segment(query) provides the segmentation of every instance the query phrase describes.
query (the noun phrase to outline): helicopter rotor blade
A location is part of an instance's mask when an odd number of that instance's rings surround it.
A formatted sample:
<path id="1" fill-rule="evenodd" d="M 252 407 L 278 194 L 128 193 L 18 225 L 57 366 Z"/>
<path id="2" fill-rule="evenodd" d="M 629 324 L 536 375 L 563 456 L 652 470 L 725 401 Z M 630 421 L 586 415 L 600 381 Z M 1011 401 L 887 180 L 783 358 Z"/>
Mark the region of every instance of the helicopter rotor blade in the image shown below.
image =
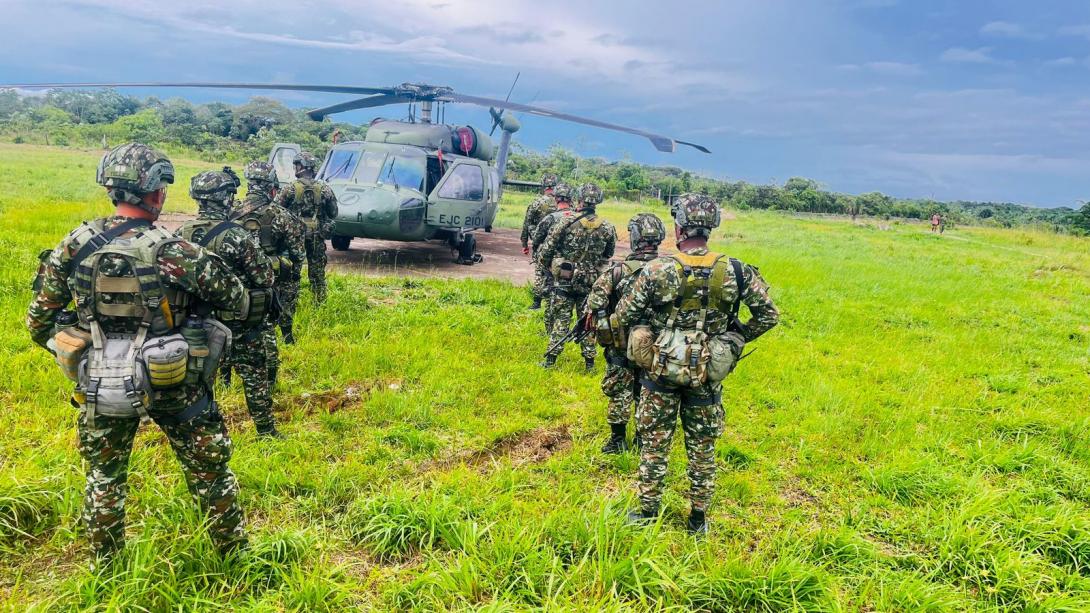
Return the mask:
<path id="1" fill-rule="evenodd" d="M 706 147 L 691 142 L 679 141 L 669 137 L 602 121 L 554 111 L 544 108 L 488 98 L 452 93 L 444 94 L 451 101 L 472 104 L 489 107 L 494 107 L 577 123 L 641 136 L 648 139 L 661 152 L 674 152 L 677 144 L 681 144 L 692 147 L 705 153 L 711 153 Z"/>
<path id="2" fill-rule="evenodd" d="M 408 103 L 413 101 L 413 98 L 404 96 L 388 94 L 380 94 L 340 103 L 320 108 L 307 111 L 307 114 L 311 119 L 319 121 L 328 115 L 341 112 L 359 109 L 376 107 L 400 103 Z"/>
<path id="3" fill-rule="evenodd" d="M 393 94 L 397 90 L 389 87 L 381 88 L 327 85 L 304 85 L 260 83 L 221 83 L 199 82 L 116 82 L 112 83 L 40 83 L 18 84 L 0 84 L 0 89 L 12 88 L 27 89 L 90 88 L 205 88 L 302 91 L 354 94 Z"/>

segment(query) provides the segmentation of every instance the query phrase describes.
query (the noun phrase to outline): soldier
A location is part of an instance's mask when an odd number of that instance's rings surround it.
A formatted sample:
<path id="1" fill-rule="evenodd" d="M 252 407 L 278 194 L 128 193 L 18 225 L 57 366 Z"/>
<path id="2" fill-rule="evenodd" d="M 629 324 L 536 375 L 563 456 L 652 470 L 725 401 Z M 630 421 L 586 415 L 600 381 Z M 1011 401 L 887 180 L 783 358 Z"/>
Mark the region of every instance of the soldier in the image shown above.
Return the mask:
<path id="1" fill-rule="evenodd" d="M 635 279 L 646 263 L 657 258 L 659 245 L 665 238 L 665 225 L 655 214 L 642 213 L 633 217 L 628 224 L 631 252 L 623 262 L 615 262 L 599 276 L 588 297 L 585 318 L 597 318 L 597 326 L 608 325 L 608 318 L 616 306 L 619 299 Z M 616 345 L 616 339 L 625 339 L 621 330 L 611 330 L 612 343 L 604 347 L 606 370 L 602 383 L 602 390 L 608 399 L 607 420 L 611 433 L 610 437 L 603 447 L 602 452 L 608 454 L 616 454 L 627 450 L 626 428 L 632 414 L 632 407 L 638 392 L 638 368 L 627 359 L 624 344 Z M 639 448 L 638 433 L 635 441 Z"/>
<path id="2" fill-rule="evenodd" d="M 539 255 L 540 249 L 554 224 L 558 220 L 571 217 L 573 212 L 571 209 L 572 191 L 571 187 L 564 183 L 560 183 L 555 186 L 553 194 L 556 210 L 544 216 L 534 229 L 532 235 L 534 250 L 533 263 L 535 273 L 533 283 L 534 291 L 541 295 L 546 301 L 547 306 L 551 294 L 553 282 L 551 274 L 547 267 L 541 266 Z M 551 311 L 546 307 L 543 318 L 545 333 L 548 337 L 552 328 Z"/>
<path id="3" fill-rule="evenodd" d="M 719 204 L 700 194 L 681 195 L 673 208 L 678 255 L 661 257 L 647 264 L 620 300 L 615 311 L 619 324 L 630 330 L 629 355 L 641 365 L 641 393 L 635 414 L 641 446 L 638 486 L 641 509 L 629 515 L 630 522 L 647 522 L 658 515 L 669 452 L 679 415 L 683 426 L 691 487 L 691 512 L 687 524 L 688 529 L 697 535 L 707 533 L 706 510 L 713 494 L 715 473 L 715 444 L 725 425 L 721 397 L 721 381 L 736 363 L 745 344 L 754 340 L 776 325 L 780 315 L 768 295 L 768 286 L 756 268 L 708 250 L 707 243 L 711 230 L 720 224 Z M 749 308 L 752 317 L 743 324 L 736 315 L 742 302 Z M 631 328 L 640 321 L 649 321 L 649 328 Z"/>
<path id="4" fill-rule="evenodd" d="M 319 163 L 316 157 L 307 152 L 300 152 L 293 160 L 294 167 L 297 180 L 285 190 L 278 194 L 276 202 L 299 217 L 306 225 L 305 247 L 308 264 L 308 275 L 312 292 L 317 304 L 324 302 L 326 295 L 326 247 L 325 240 L 332 236 L 333 223 L 338 213 L 337 199 L 332 190 L 326 183 L 314 177 Z M 284 330 L 282 321 L 281 330 L 286 334 L 291 330 Z M 293 316 L 295 311 L 291 310 L 288 317 Z"/>
<path id="5" fill-rule="evenodd" d="M 231 217 L 251 232 L 263 250 L 272 260 L 277 272 L 276 288 L 281 307 L 281 323 L 284 334 L 284 342 L 290 344 L 294 343 L 292 315 L 297 298 L 302 268 L 306 258 L 304 243 L 305 227 L 301 220 L 283 208 L 273 203 L 279 185 L 273 164 L 261 161 L 253 161 L 245 168 L 244 175 L 248 183 L 247 195 L 241 205 L 236 205 Z M 270 322 L 264 333 L 270 388 L 275 389 L 279 367 L 279 357 L 274 322 Z"/>
<path id="6" fill-rule="evenodd" d="M 246 229 L 228 218 L 239 183 L 238 178 L 228 167 L 223 171 L 207 171 L 195 175 L 191 180 L 190 196 L 197 201 L 199 209 L 197 218 L 184 223 L 177 232 L 179 236 L 219 256 L 247 288 L 250 302 L 247 313 L 222 314 L 219 318 L 232 330 L 232 343 L 227 365 L 238 373 L 243 382 L 247 407 L 260 437 L 279 437 L 273 414 L 264 336 L 273 300 L 272 289 L 276 280 L 274 264 Z"/>
<path id="7" fill-rule="evenodd" d="M 558 181 L 556 174 L 546 173 L 541 178 L 542 193 L 529 204 L 526 210 L 520 238 L 523 254 L 529 255 L 531 251 L 528 242 L 531 235 L 543 218 L 556 210 L 556 201 L 553 195 L 554 189 Z M 532 289 L 533 302 L 529 309 L 540 309 L 543 295 L 544 287 L 538 284 L 536 277 Z M 539 245 L 534 243 L 535 250 Z"/>
<path id="8" fill-rule="evenodd" d="M 174 181 L 174 167 L 162 153 L 139 143 L 129 143 L 106 153 L 97 170 L 97 182 L 104 187 L 116 208 L 115 215 L 85 223 L 68 234 L 43 262 L 26 319 L 33 341 L 52 351 L 68 377 L 78 382 L 72 402 L 80 408 L 78 427 L 79 449 L 86 463 L 86 488 L 83 513 L 96 565 L 107 562 L 124 546 L 128 461 L 142 415 L 147 415 L 162 428 L 184 472 L 189 492 L 209 517 L 209 532 L 221 554 L 245 545 L 244 515 L 236 501 L 239 486 L 228 465 L 233 445 L 210 391 L 215 369 L 186 356 L 196 350 L 222 349 L 225 337 L 208 334 L 219 324 L 202 327 L 202 320 L 188 310 L 203 303 L 222 310 L 242 309 L 246 296 L 243 284 L 213 255 L 152 225 L 161 212 L 168 185 Z M 135 367 L 131 352 L 139 346 L 150 375 Z M 182 337 L 205 346 L 178 350 Z M 119 347 L 128 360 L 110 361 Z M 78 312 L 66 310 L 72 300 Z"/>
<path id="9" fill-rule="evenodd" d="M 604 264 L 615 254 L 616 230 L 611 223 L 595 214 L 595 208 L 602 200 L 602 193 L 599 187 L 591 182 L 580 187 L 580 204 L 575 216 L 554 221 L 539 253 L 540 265 L 551 272 L 555 283 L 549 305 L 548 314 L 551 322 L 550 341 L 542 366 L 552 368 L 563 349 L 564 341 L 570 330 L 573 310 L 577 318 L 582 312 L 582 308 L 593 283 L 599 275 Z M 582 353 L 588 373 L 594 368 L 595 349 L 594 340 L 589 334 L 582 342 Z"/>

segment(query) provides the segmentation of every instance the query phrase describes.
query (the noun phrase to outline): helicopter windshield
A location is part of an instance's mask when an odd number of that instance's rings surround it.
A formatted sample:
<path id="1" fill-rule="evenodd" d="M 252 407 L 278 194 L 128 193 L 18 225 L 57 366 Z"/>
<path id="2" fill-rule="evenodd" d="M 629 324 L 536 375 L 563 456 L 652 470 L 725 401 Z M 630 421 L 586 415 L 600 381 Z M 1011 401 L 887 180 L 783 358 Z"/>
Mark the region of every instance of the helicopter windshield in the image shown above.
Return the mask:
<path id="1" fill-rule="evenodd" d="M 351 177 L 359 160 L 361 151 L 357 149 L 335 149 L 330 154 L 329 160 L 326 164 L 320 177 L 319 178 L 323 180 L 342 179 L 347 179 Z"/>
<path id="2" fill-rule="evenodd" d="M 397 185 L 398 186 L 423 192 L 424 188 L 424 179 L 426 172 L 426 157 L 422 155 L 406 155 L 402 153 L 392 154 L 387 157 L 379 175 L 378 182 Z"/>

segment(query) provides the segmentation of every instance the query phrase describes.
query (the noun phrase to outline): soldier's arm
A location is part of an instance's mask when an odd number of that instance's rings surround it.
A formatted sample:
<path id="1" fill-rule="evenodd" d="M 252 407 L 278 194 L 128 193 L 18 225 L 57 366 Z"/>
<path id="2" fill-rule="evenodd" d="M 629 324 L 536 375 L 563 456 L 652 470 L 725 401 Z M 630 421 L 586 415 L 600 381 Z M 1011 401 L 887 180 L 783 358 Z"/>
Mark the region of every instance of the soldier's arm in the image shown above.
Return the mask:
<path id="1" fill-rule="evenodd" d="M 629 326 L 633 322 L 640 320 L 650 304 L 654 290 L 654 283 L 651 277 L 651 266 L 649 265 L 643 268 L 624 294 L 619 298 L 615 311 L 622 326 Z"/>
<path id="2" fill-rule="evenodd" d="M 614 290 L 613 278 L 614 280 L 613 266 L 608 266 L 598 277 L 592 286 L 587 299 L 587 309 L 591 312 L 596 312 L 608 306 L 609 298 L 612 294 Z"/>
<path id="3" fill-rule="evenodd" d="M 615 227 L 610 224 L 607 243 L 602 258 L 607 260 L 611 258 L 615 255 L 617 235 Z"/>
<path id="4" fill-rule="evenodd" d="M 292 202 L 294 194 L 293 185 L 289 185 L 288 189 L 279 189 L 273 200 L 275 204 L 284 208 L 290 211 L 290 206 Z"/>
<path id="5" fill-rule="evenodd" d="M 322 191 L 323 197 L 323 204 L 322 208 L 325 216 L 328 221 L 332 221 L 336 219 L 339 213 L 339 208 L 336 196 L 332 189 L 327 185 L 323 185 Z"/>
<path id="6" fill-rule="evenodd" d="M 554 224 L 550 229 L 548 235 L 545 239 L 539 251 L 539 262 L 545 270 L 549 270 L 555 255 L 555 251 L 558 245 L 560 234 L 557 230 L 564 226 Z"/>
<path id="7" fill-rule="evenodd" d="M 245 274 L 248 287 L 268 288 L 274 286 L 276 279 L 274 265 L 271 259 L 264 252 L 254 237 L 247 231 L 239 229 L 233 238 L 238 247 L 238 259 Z"/>
<path id="8" fill-rule="evenodd" d="M 301 223 L 293 214 L 279 207 L 273 220 L 274 230 L 279 235 L 282 252 L 292 264 L 294 270 L 299 270 L 305 262 L 304 228 Z"/>
<path id="9" fill-rule="evenodd" d="M 238 311 L 243 305 L 245 288 L 241 280 L 231 272 L 223 261 L 186 240 L 165 245 L 160 252 L 158 260 L 160 278 L 164 284 L 180 289 L 195 296 L 215 308 L 228 311 Z"/>
<path id="10" fill-rule="evenodd" d="M 56 315 L 67 306 L 72 299 L 67 282 L 67 265 L 70 258 L 65 241 L 51 253 L 46 263 L 40 288 L 30 304 L 27 313 L 25 322 L 33 341 L 44 348 L 50 337 Z"/>
<path id="11" fill-rule="evenodd" d="M 542 218 L 534 228 L 532 235 L 533 244 L 538 246 L 543 244 L 551 226 L 552 215 L 550 214 Z"/>
<path id="12" fill-rule="evenodd" d="M 527 207 L 524 216 L 524 220 L 522 225 L 520 237 L 521 245 L 524 249 L 528 247 L 531 232 L 532 218 L 532 211 L 534 207 L 534 203 L 532 202 Z"/>
<path id="13" fill-rule="evenodd" d="M 769 296 L 769 286 L 757 270 L 749 265 L 744 266 L 744 275 L 747 285 L 742 301 L 747 307 L 751 315 L 750 319 L 743 324 L 741 333 L 747 342 L 754 340 L 773 328 L 779 321 L 780 316 L 778 310 Z"/>

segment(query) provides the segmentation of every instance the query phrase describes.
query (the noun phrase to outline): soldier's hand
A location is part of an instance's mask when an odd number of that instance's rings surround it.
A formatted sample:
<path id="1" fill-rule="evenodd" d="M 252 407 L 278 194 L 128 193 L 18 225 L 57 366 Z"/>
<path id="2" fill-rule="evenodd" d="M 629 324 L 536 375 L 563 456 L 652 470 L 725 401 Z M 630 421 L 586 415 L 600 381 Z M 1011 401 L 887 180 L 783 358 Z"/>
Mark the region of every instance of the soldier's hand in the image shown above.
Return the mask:
<path id="1" fill-rule="evenodd" d="M 528 255 L 530 254 L 530 250 L 528 246 L 523 246 L 522 248 L 522 252 L 524 255 Z"/>
<path id="2" fill-rule="evenodd" d="M 594 321 L 595 321 L 593 313 L 588 311 L 589 312 L 585 313 L 582 319 L 582 326 L 583 330 L 588 331 L 592 331 L 594 328 Z"/>

